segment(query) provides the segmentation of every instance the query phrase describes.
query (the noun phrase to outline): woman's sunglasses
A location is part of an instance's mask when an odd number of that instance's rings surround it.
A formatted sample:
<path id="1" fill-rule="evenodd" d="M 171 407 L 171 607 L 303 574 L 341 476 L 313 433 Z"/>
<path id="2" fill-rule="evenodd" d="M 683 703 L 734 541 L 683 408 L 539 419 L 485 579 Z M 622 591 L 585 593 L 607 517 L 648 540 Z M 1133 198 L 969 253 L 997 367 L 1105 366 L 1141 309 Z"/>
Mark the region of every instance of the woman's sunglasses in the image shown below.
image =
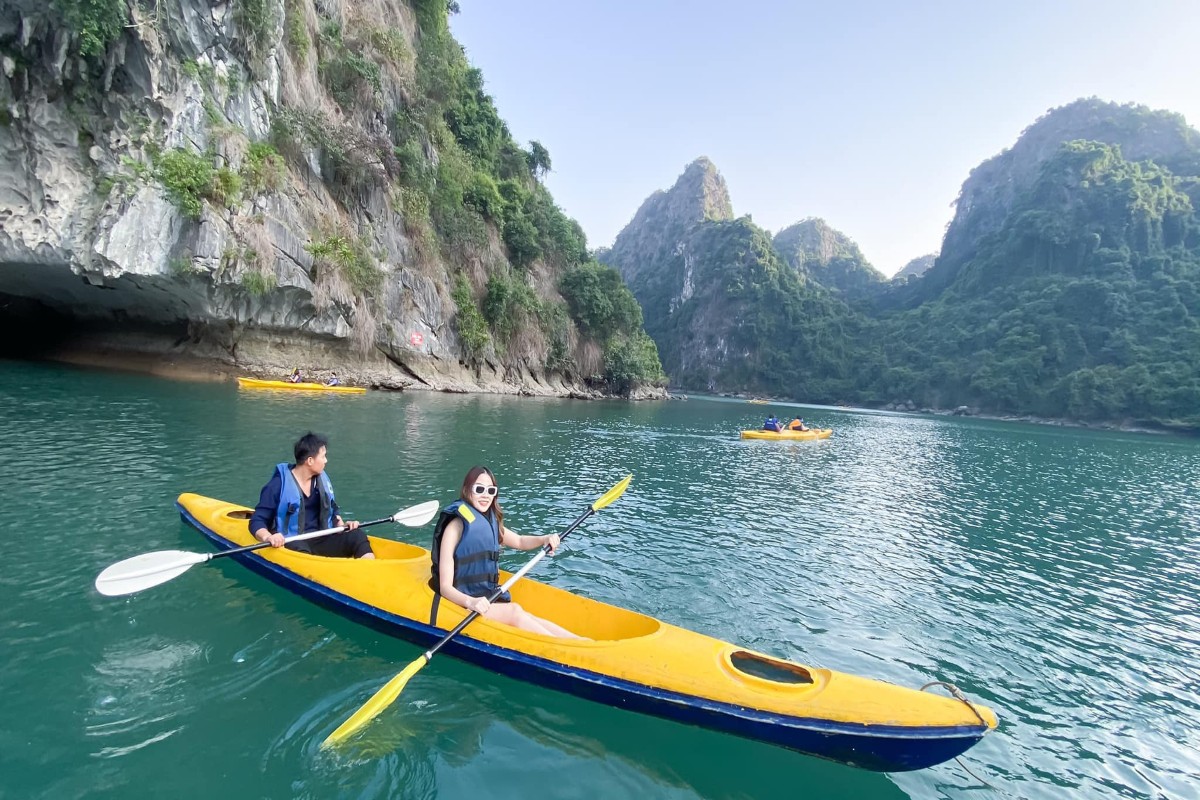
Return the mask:
<path id="1" fill-rule="evenodd" d="M 495 496 L 499 489 L 495 486 L 487 486 L 479 484 L 476 484 L 472 487 L 475 494 L 486 494 L 490 496 Z"/>

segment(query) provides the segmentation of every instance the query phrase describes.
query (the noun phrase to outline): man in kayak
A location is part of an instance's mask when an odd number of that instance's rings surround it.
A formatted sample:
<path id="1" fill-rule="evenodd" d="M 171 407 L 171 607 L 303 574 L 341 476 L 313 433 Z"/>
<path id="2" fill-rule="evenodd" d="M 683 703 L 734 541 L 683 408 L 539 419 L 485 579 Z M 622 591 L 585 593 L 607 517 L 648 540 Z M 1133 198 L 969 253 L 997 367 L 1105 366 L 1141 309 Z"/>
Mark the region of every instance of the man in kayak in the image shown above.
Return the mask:
<path id="1" fill-rule="evenodd" d="M 763 425 L 764 430 L 775 432 L 779 432 L 783 430 L 783 425 L 773 413 L 765 421 Z"/>
<path id="2" fill-rule="evenodd" d="M 337 386 L 341 384 L 335 372 L 332 372 L 330 379 L 326 383 L 327 386 Z"/>
<path id="3" fill-rule="evenodd" d="M 795 417 L 787 426 L 787 430 L 806 431 L 810 430 L 805 424 L 803 418 Z"/>
<path id="4" fill-rule="evenodd" d="M 357 521 L 344 522 L 334 496 L 334 491 L 325 469 L 327 462 L 327 439 L 309 431 L 294 444 L 295 464 L 280 463 L 263 489 L 249 525 L 253 537 L 277 548 L 285 545 L 285 537 L 313 531 L 345 526 L 347 531 L 289 544 L 287 548 L 320 556 L 350 558 L 374 558 L 369 541 Z"/>
<path id="5" fill-rule="evenodd" d="M 582 638 L 554 623 L 527 612 L 505 592 L 490 604 L 487 598 L 500 588 L 498 562 L 501 544 L 520 550 L 532 550 L 548 545 L 552 554 L 559 544 L 559 535 L 524 536 L 516 533 L 503 524 L 503 513 L 497 498 L 498 488 L 493 474 L 487 467 L 475 466 L 468 471 L 460 488 L 460 498 L 443 509 L 436 525 L 431 553 L 432 557 L 431 585 L 436 591 L 430 618 L 435 621 L 440 598 L 444 598 L 490 619 L 525 630 L 550 636 L 577 639 Z"/>

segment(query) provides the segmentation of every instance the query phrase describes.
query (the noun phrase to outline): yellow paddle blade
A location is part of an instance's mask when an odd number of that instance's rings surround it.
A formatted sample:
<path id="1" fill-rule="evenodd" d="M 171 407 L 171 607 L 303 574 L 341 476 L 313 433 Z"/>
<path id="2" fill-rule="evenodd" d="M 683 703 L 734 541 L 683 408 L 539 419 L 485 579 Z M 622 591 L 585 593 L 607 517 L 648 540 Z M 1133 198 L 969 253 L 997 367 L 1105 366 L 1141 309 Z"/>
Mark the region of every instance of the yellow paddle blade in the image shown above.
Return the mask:
<path id="1" fill-rule="evenodd" d="M 423 654 L 394 677 L 371 697 L 368 701 L 323 741 L 321 747 L 326 748 L 338 745 L 368 723 L 394 702 L 410 679 L 428 663 Z"/>
<path id="2" fill-rule="evenodd" d="M 591 507 L 593 511 L 598 511 L 608 506 L 622 495 L 632 480 L 632 473 L 623 479 L 593 503 Z"/>

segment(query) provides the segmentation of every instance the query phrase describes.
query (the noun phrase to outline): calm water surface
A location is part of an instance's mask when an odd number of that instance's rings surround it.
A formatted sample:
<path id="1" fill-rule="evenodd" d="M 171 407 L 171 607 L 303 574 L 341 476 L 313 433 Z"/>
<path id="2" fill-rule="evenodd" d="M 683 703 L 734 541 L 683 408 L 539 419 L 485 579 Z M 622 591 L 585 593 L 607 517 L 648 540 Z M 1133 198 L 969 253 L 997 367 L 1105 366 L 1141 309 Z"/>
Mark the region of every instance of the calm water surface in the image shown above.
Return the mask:
<path id="1" fill-rule="evenodd" d="M 857 798 L 1196 798 L 1200 770 L 1200 446 L 1193 441 L 996 423 L 805 409 L 807 421 L 836 429 L 830 441 L 789 444 L 739 441 L 738 429 L 758 426 L 769 408 L 725 401 L 624 404 L 418 393 L 331 397 L 277 394 L 0 361 L 0 433 L 8 446 L 0 627 L 0 798 L 266 797 Z M 496 469 L 511 526 L 531 534 L 560 528 L 627 472 L 636 476 L 627 494 L 574 535 L 561 555 L 537 566 L 538 579 L 783 657 L 916 687 L 931 680 L 951 681 L 1001 714 L 1001 728 L 966 754 L 966 766 L 994 792 L 954 762 L 917 773 L 876 774 L 579 700 L 442 657 L 427 666 L 357 746 L 337 756 L 319 752 L 321 739 L 420 650 L 323 611 L 228 560 L 197 567 L 167 584 L 127 598 L 102 598 L 91 586 L 97 572 L 114 561 L 155 549 L 208 550 L 199 534 L 180 522 L 172 500 L 186 490 L 249 504 L 298 435 L 311 428 L 330 436 L 330 470 L 343 506 L 360 519 L 377 518 L 426 499 L 450 500 L 466 468 L 481 461 Z M 388 534 L 427 546 L 430 531 L 396 528 Z M 515 569 L 528 556 L 513 553 L 504 566 Z"/>

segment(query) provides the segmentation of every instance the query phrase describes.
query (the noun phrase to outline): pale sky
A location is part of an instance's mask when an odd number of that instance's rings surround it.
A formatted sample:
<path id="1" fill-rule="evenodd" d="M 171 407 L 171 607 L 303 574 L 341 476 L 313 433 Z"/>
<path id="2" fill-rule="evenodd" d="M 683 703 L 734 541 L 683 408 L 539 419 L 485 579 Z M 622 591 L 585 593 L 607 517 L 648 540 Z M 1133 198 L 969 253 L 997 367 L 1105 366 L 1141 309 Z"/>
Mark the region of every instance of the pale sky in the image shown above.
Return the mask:
<path id="1" fill-rule="evenodd" d="M 546 182 L 559 205 L 583 226 L 591 248 L 609 245 L 649 194 L 672 185 L 687 164 L 703 154 L 714 162 L 728 184 L 735 215 L 748 214 L 771 233 L 814 215 L 854 239 L 875 268 L 890 276 L 912 258 L 938 250 L 959 189 L 973 167 L 1013 144 L 1022 130 L 1048 110 L 1086 96 L 1177 112 L 1200 128 L 1200 0 L 1064 0 L 841 2 L 685 0 L 459 0 L 462 12 L 451 17 L 452 33 L 484 75 L 485 85 L 518 142 L 540 141 L 550 153 L 553 169 Z"/>

